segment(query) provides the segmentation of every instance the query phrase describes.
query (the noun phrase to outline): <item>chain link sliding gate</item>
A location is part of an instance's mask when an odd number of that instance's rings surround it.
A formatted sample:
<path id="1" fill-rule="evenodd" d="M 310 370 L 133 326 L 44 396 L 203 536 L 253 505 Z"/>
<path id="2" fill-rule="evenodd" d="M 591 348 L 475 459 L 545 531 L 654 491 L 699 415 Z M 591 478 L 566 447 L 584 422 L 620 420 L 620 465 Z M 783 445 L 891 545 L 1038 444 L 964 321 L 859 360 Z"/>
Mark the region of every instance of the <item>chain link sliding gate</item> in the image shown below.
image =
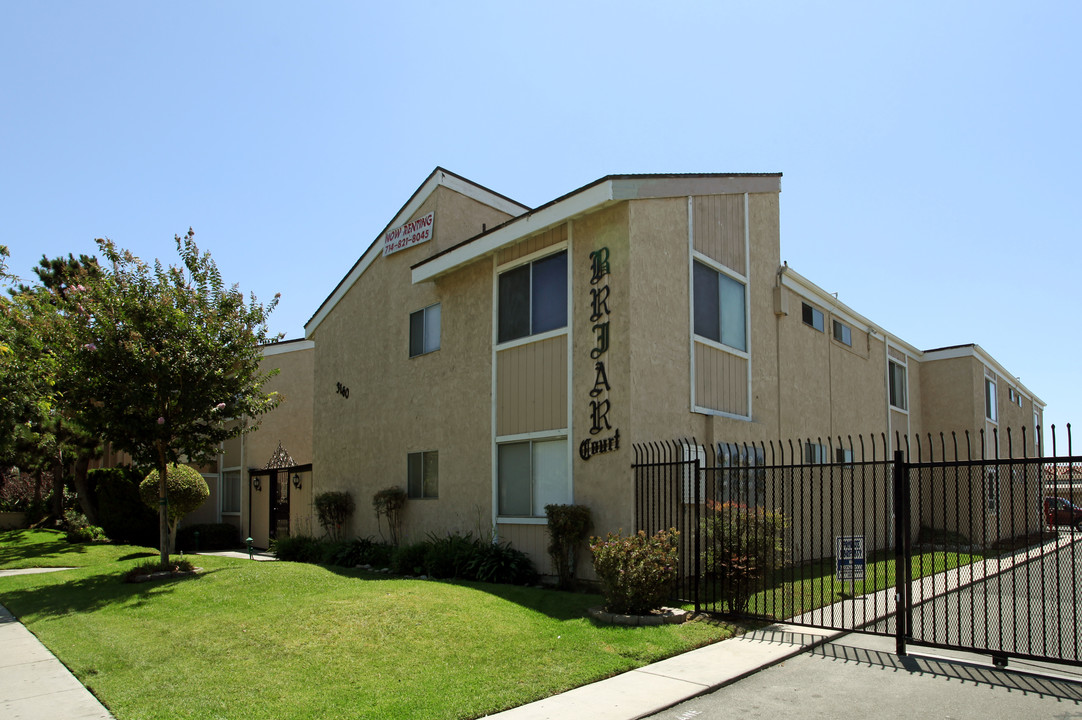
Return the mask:
<path id="1" fill-rule="evenodd" d="M 634 450 L 636 529 L 651 533 L 675 527 L 680 533 L 680 564 L 676 600 L 694 604 L 696 611 L 893 636 L 902 655 L 909 644 L 990 653 L 998 664 L 1012 657 L 1082 665 L 1082 593 L 1082 509 L 1082 456 L 1073 456 L 1068 425 L 1066 455 L 1057 456 L 1054 427 L 1051 456 L 1039 456 L 1043 438 L 1002 436 L 964 436 L 895 437 L 892 448 L 886 436 L 762 443 L 699 445 L 695 440 L 636 444 Z"/>

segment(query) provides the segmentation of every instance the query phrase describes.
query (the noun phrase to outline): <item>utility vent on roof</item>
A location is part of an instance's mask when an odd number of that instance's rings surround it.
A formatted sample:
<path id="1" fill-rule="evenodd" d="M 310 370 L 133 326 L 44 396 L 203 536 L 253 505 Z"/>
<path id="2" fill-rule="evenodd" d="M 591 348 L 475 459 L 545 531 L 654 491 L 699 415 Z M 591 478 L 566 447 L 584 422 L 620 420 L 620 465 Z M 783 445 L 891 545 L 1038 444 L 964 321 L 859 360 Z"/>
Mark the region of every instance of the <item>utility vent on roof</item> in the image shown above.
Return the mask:
<path id="1" fill-rule="evenodd" d="M 263 469 L 278 469 L 294 467 L 296 464 L 292 458 L 279 441 L 277 448 L 268 462 Z"/>

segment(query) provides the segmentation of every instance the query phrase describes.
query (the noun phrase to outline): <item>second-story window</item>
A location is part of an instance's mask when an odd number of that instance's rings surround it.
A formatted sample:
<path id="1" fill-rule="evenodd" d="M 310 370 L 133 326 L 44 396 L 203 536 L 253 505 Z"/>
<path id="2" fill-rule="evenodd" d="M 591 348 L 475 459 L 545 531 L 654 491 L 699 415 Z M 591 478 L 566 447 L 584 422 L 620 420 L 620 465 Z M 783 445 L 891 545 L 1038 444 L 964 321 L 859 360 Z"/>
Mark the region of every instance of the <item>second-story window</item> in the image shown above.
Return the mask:
<path id="1" fill-rule="evenodd" d="M 438 303 L 410 314 L 409 356 L 413 357 L 438 350 L 440 346 L 441 307 Z"/>
<path id="2" fill-rule="evenodd" d="M 901 410 L 907 410 L 907 397 L 906 366 L 900 364 L 891 360 L 889 364 L 888 384 L 890 405 Z"/>
<path id="3" fill-rule="evenodd" d="M 694 334 L 742 351 L 747 351 L 745 284 L 696 260 L 693 267 Z"/>
<path id="4" fill-rule="evenodd" d="M 498 278 L 498 342 L 501 343 L 566 327 L 567 323 L 567 251 L 562 251 L 501 273 Z"/>

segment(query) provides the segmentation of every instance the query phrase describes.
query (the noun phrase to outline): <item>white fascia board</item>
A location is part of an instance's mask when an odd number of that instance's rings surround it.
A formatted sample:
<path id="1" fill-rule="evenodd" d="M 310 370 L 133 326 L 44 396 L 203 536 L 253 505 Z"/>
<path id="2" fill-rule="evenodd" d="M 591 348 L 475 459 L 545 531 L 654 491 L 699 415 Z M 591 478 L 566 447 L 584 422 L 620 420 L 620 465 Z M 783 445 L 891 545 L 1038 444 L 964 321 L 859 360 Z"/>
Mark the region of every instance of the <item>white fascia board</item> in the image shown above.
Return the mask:
<path id="1" fill-rule="evenodd" d="M 1031 399 L 1033 403 L 1042 409 L 1046 407 L 1046 403 L 1029 390 L 1018 378 L 1014 376 L 1000 363 L 978 344 L 968 345 L 924 352 L 924 361 L 942 360 L 971 357 L 976 359 L 1000 378 Z"/>
<path id="2" fill-rule="evenodd" d="M 425 197 L 432 192 L 437 184 L 445 187 L 477 201 L 485 205 L 504 212 L 513 217 L 517 217 L 528 211 L 527 207 L 496 194 L 458 177 L 441 171 L 438 183 L 434 177 L 432 189 L 426 189 Z M 422 199 L 416 202 L 416 208 L 408 207 L 406 211 L 395 218 L 391 227 L 404 223 L 420 206 Z M 415 203 L 410 203 L 411 207 Z"/>
<path id="3" fill-rule="evenodd" d="M 297 351 L 314 349 L 316 342 L 309 340 L 304 340 L 300 341 L 290 341 L 263 346 L 261 349 L 262 355 L 265 357 Z"/>
<path id="4" fill-rule="evenodd" d="M 924 353 L 919 349 L 873 323 L 838 299 L 786 265 L 781 274 L 781 285 L 798 295 L 825 307 L 834 315 L 861 330 L 889 341 L 891 345 L 917 360 L 923 359 Z"/>
<path id="5" fill-rule="evenodd" d="M 527 213 L 499 228 L 473 241 L 412 269 L 412 280 L 414 284 L 428 281 L 478 259 L 523 238 L 611 202 L 613 198 L 611 180 L 590 187 L 559 202 L 535 212 Z"/>

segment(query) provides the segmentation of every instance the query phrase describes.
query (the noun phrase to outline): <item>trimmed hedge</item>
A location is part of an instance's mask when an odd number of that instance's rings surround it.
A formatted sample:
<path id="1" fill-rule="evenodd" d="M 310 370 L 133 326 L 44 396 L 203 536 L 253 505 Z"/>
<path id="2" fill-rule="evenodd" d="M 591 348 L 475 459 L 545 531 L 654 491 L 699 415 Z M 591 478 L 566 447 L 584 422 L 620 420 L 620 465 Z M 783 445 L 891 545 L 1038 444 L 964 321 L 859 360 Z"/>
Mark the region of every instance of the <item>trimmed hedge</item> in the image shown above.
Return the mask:
<path id="1" fill-rule="evenodd" d="M 150 547 L 156 547 L 159 540 L 159 522 L 157 513 L 142 502 L 139 493 L 139 484 L 144 474 L 127 467 L 114 467 L 91 470 L 88 475 L 88 482 L 95 486 L 98 505 L 98 523 L 107 536 L 118 543 Z"/>
<path id="2" fill-rule="evenodd" d="M 467 534 L 432 535 L 425 541 L 395 548 L 386 543 L 364 538 L 333 542 L 302 535 L 283 538 L 272 542 L 271 551 L 281 560 L 351 567 L 369 565 L 375 568 L 387 568 L 396 575 L 412 576 L 423 575 L 439 579 L 473 580 L 492 583 L 525 585 L 534 584 L 539 577 L 529 556 L 505 544 L 496 544 Z"/>

